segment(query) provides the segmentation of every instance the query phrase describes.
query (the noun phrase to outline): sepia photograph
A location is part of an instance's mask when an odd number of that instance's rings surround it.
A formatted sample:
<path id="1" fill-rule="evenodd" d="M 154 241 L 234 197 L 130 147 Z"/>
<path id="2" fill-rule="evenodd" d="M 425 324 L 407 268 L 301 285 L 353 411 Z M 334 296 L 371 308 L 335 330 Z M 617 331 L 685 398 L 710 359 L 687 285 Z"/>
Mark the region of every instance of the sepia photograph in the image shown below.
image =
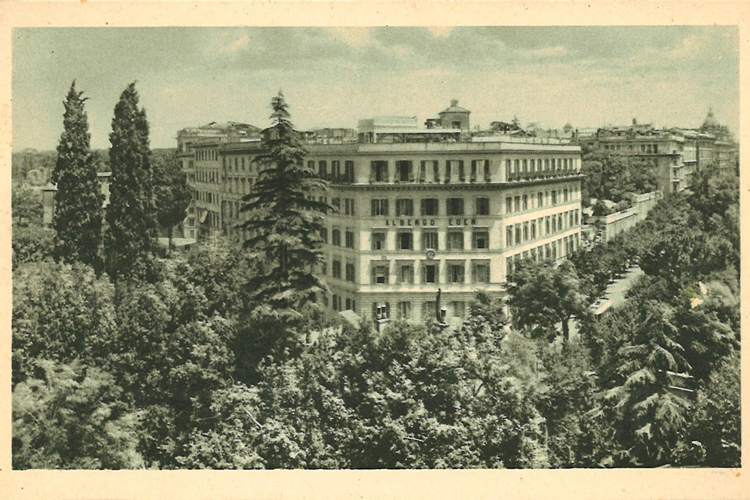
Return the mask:
<path id="1" fill-rule="evenodd" d="M 312 26 L 12 27 L 12 149 L 9 164 L 12 303 L 10 319 L 10 465 L 13 470 L 356 470 L 737 469 L 741 468 L 740 28 L 736 25 Z"/>

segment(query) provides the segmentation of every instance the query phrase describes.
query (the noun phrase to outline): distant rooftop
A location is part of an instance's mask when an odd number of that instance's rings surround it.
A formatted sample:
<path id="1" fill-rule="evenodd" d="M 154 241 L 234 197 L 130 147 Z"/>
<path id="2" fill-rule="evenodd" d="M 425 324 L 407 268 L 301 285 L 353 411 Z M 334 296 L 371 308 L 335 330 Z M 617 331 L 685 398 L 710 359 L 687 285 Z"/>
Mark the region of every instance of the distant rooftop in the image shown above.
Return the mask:
<path id="1" fill-rule="evenodd" d="M 440 115 L 448 113 L 470 113 L 470 111 L 462 107 L 458 106 L 458 101 L 457 99 L 453 99 L 450 106 L 438 114 Z"/>

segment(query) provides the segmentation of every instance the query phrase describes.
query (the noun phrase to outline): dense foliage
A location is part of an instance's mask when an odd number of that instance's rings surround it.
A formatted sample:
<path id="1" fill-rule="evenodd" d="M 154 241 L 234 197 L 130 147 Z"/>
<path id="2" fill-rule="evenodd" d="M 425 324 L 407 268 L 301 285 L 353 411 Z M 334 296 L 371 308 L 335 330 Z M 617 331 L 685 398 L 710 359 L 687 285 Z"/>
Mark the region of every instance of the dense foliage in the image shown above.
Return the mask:
<path id="1" fill-rule="evenodd" d="M 320 251 L 310 239 L 278 238 L 269 256 L 243 251 L 232 242 L 217 239 L 162 259 L 147 278 L 141 274 L 100 274 L 87 262 L 55 262 L 51 257 L 52 241 L 43 237 L 15 238 L 12 324 L 13 468 L 362 468 L 525 468 L 702 466 L 736 467 L 740 466 L 740 426 L 739 191 L 736 178 L 703 171 L 695 176 L 689 192 L 673 194 L 660 201 L 643 223 L 622 236 L 557 265 L 520 263 L 509 285 L 507 300 L 478 292 L 460 329 L 393 321 L 376 330 L 366 319 L 358 329 L 302 300 L 314 289 L 307 279 L 270 284 L 262 289 L 247 287 L 282 274 L 308 272 Z M 630 288 L 626 302 L 595 321 L 588 307 L 606 288 L 608 281 L 638 261 L 646 274 Z M 127 179 L 147 175 L 146 149 L 138 149 L 122 175 Z M 315 210 L 291 209 L 292 227 L 314 227 Z M 293 323 L 257 311 L 280 305 L 295 310 Z M 279 147 L 296 170 L 298 158 L 291 142 Z M 131 115 L 134 127 L 144 118 L 136 105 L 117 112 Z M 304 258 L 290 258 L 287 249 L 309 244 Z M 281 101 L 274 101 L 282 128 L 288 126 Z M 151 238 L 151 226 L 143 221 L 131 227 Z M 113 165 L 125 154 L 112 154 Z"/>
<path id="2" fill-rule="evenodd" d="M 73 81 L 64 104 L 65 110 L 63 122 L 64 129 L 57 148 L 58 158 L 50 180 L 57 185 L 53 223 L 55 231 L 54 255 L 56 259 L 68 262 L 78 261 L 92 265 L 96 270 L 101 270 L 102 225 L 103 215 L 102 204 L 104 200 L 97 175 L 95 159 L 90 148 L 90 136 L 83 92 L 77 90 Z"/>
<path id="3" fill-rule="evenodd" d="M 327 288 L 315 272 L 322 259 L 322 239 L 320 234 L 324 226 L 324 211 L 330 207 L 314 195 L 327 191 L 327 184 L 304 161 L 306 151 L 302 145 L 298 132 L 294 129 L 283 94 L 272 99 L 272 126 L 264 131 L 263 143 L 267 152 L 255 158 L 260 167 L 258 178 L 251 188 L 250 193 L 244 196 L 241 211 L 248 214 L 242 226 L 249 234 L 243 245 L 257 261 L 257 274 L 249 279 L 248 286 L 252 305 L 265 316 L 273 316 L 282 320 L 297 317 L 299 308 Z"/>
<path id="4" fill-rule="evenodd" d="M 153 164 L 153 181 L 157 220 L 162 228 L 166 228 L 168 235 L 168 245 L 171 252 L 173 237 L 173 231 L 174 227 L 184 221 L 191 198 L 191 190 L 187 182 L 187 176 L 182 170 L 175 152 L 171 154 L 158 156 L 154 155 Z"/>
<path id="5" fill-rule="evenodd" d="M 133 82 L 126 87 L 115 107 L 110 136 L 111 147 L 109 155 L 111 164 L 110 203 L 106 212 L 107 229 L 105 240 L 106 270 L 115 282 L 119 277 L 140 278 L 152 275 L 152 256 L 156 242 L 156 210 L 154 202 L 153 181 L 149 144 L 149 127 L 144 109 L 139 108 L 139 95 Z"/>
<path id="6" fill-rule="evenodd" d="M 628 193 L 646 193 L 658 189 L 658 182 L 655 165 L 646 160 L 605 152 L 596 151 L 583 154 L 581 172 L 584 176 L 582 184 L 582 198 L 584 205 L 589 205 L 591 197 L 600 200 L 609 200 L 618 203 L 626 199 Z"/>

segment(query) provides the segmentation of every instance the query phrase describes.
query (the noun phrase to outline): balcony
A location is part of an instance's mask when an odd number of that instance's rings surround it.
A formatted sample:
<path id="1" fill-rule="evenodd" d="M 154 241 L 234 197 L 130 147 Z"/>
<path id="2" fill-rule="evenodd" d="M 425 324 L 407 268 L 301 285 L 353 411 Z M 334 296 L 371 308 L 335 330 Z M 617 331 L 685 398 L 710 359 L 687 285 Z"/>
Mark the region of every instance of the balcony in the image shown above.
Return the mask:
<path id="1" fill-rule="evenodd" d="M 531 172 L 522 172 L 512 173 L 508 175 L 507 182 L 531 181 L 547 179 L 553 179 L 567 177 L 575 177 L 581 174 L 579 171 L 568 170 L 566 171 L 553 171 Z"/>

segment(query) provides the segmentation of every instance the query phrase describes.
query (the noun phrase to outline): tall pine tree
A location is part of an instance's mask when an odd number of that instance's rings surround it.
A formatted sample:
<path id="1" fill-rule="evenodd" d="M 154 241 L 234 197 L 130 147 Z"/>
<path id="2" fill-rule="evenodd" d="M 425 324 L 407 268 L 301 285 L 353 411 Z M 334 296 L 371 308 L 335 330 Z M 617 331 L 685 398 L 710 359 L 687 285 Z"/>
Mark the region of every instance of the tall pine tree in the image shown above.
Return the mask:
<path id="1" fill-rule="evenodd" d="M 110 203 L 106 215 L 108 226 L 105 241 L 107 271 L 115 282 L 119 277 L 140 279 L 148 277 L 152 267 L 152 258 L 156 240 L 156 213 L 152 182 L 151 153 L 149 147 L 149 127 L 144 109 L 139 107 L 139 97 L 134 82 L 127 86 L 115 107 L 110 136 L 110 160 L 112 172 L 110 188 Z"/>
<path id="2" fill-rule="evenodd" d="M 57 186 L 53 224 L 55 230 L 54 251 L 55 260 L 69 262 L 79 261 L 93 266 L 97 272 L 101 271 L 101 250 L 103 209 L 102 208 L 103 197 L 97 175 L 96 165 L 90 147 L 90 134 L 84 104 L 87 99 L 83 97 L 83 91 L 77 91 L 73 80 L 64 105 L 65 109 L 63 122 L 64 129 L 57 148 L 58 156 L 51 178 Z"/>
<path id="3" fill-rule="evenodd" d="M 327 191 L 327 183 L 305 164 L 304 159 L 307 153 L 300 140 L 298 132 L 294 129 L 283 93 L 272 99 L 272 126 L 264 131 L 263 145 L 266 152 L 256 158 L 261 170 L 251 192 L 244 197 L 241 211 L 249 214 L 242 226 L 249 234 L 244 244 L 258 264 L 258 272 L 248 282 L 250 308 L 266 316 L 285 322 L 299 317 L 300 308 L 314 298 L 315 293 L 326 289 L 324 282 L 315 274 L 315 268 L 322 260 L 322 245 L 321 230 L 324 226 L 324 213 L 330 207 L 324 202 L 318 200 L 316 195 Z"/>

